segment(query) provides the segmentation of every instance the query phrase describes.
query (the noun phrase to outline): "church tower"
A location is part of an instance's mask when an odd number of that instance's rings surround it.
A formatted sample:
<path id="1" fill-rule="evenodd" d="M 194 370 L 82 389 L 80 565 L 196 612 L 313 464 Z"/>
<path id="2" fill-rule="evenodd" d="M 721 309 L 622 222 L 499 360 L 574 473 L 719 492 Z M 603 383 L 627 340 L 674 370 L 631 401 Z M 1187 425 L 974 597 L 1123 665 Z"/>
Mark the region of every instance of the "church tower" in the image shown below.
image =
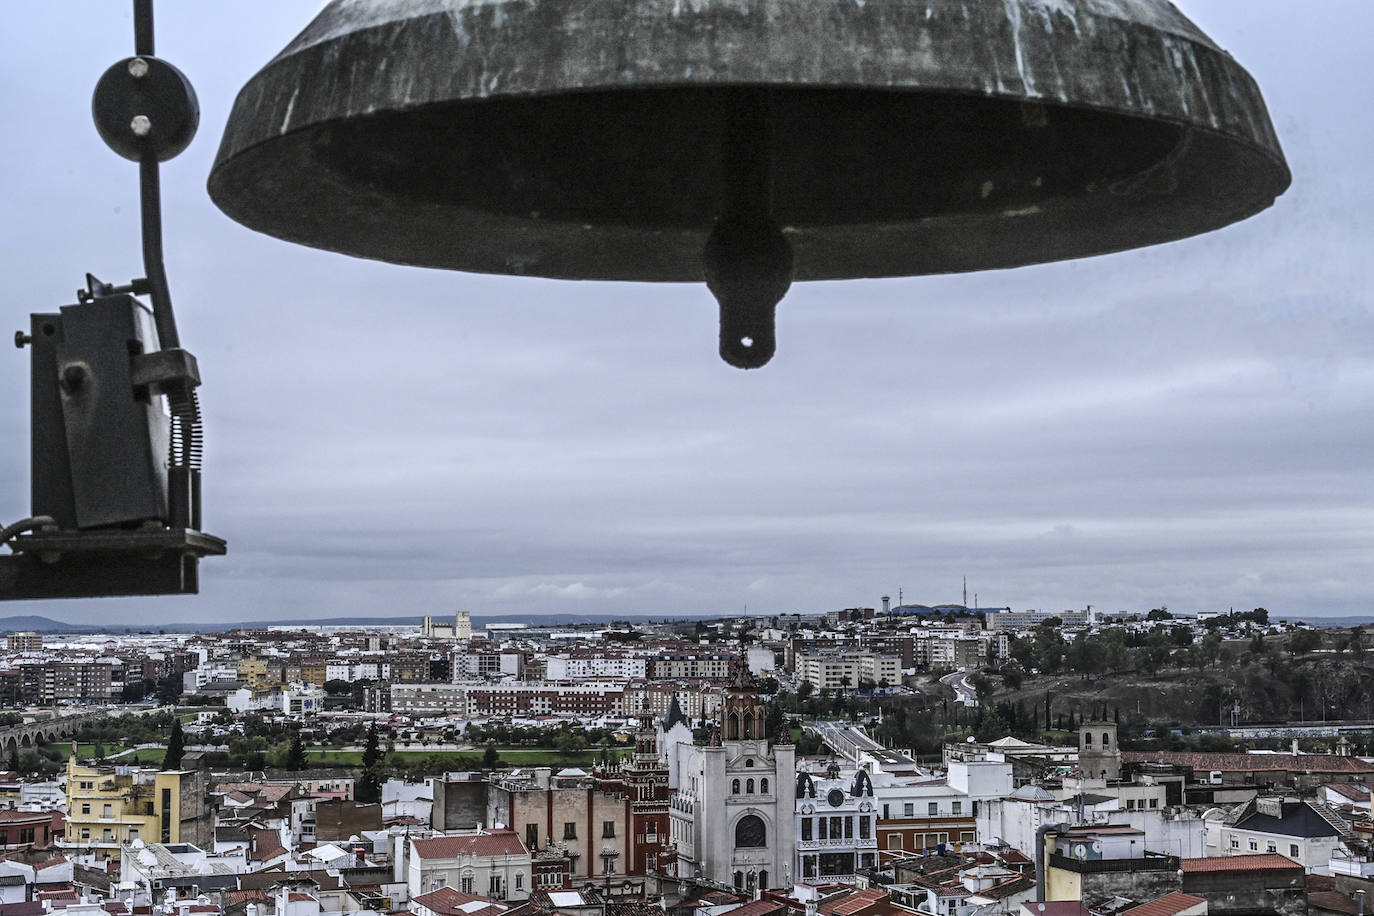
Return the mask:
<path id="1" fill-rule="evenodd" d="M 677 791 L 670 802 L 670 828 L 678 856 L 678 874 L 683 877 L 697 875 L 746 893 L 791 886 L 795 875 L 795 748 L 783 735 L 774 743 L 766 733 L 766 710 L 744 657 L 735 660 L 729 681 L 723 689 L 720 727 L 714 730 L 706 745 L 675 745 L 678 756 Z"/>

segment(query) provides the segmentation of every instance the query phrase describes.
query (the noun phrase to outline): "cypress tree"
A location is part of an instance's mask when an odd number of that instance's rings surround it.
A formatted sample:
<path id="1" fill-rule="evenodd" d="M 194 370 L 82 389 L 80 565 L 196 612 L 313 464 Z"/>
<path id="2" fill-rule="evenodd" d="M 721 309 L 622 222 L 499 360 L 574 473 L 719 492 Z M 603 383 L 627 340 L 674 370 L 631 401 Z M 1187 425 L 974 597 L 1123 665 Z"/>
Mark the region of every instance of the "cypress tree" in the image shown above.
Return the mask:
<path id="1" fill-rule="evenodd" d="M 184 740 L 180 718 L 174 715 L 167 746 L 161 769 L 166 770 L 176 770 L 180 768 L 181 763 L 184 752 Z"/>

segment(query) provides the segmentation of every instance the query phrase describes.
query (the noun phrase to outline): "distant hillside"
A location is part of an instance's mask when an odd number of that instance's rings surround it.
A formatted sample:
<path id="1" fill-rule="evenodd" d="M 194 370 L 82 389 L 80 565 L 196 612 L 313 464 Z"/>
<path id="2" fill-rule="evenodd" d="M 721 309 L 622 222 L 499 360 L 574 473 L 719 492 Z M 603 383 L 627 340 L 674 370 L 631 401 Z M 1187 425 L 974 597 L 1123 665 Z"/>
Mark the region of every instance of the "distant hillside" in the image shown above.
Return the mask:
<path id="1" fill-rule="evenodd" d="M 155 631 L 174 633 L 211 632 L 279 626 L 390 626 L 399 627 L 420 626 L 423 616 L 306 618 L 225 622 L 169 622 L 153 624 L 146 621 L 130 622 L 110 622 L 99 625 L 65 622 L 38 615 L 0 617 L 0 632 L 31 631 L 45 633 L 113 633 Z M 628 614 L 548 614 L 474 615 L 472 619 L 475 629 L 494 623 L 525 623 L 535 626 L 560 626 L 596 624 L 623 621 L 634 623 L 656 622 L 702 616 L 720 616 L 706 612 L 688 613 L 666 615 Z M 452 615 L 435 615 L 442 619 L 451 619 Z"/>

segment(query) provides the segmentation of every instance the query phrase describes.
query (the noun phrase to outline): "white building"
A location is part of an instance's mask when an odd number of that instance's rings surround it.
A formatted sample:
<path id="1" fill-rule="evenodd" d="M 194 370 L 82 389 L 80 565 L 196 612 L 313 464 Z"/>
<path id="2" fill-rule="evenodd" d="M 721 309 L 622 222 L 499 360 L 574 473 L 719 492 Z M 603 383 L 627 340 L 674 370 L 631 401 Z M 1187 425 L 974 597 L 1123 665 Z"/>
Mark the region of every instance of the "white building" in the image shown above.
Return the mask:
<path id="1" fill-rule="evenodd" d="M 407 863 L 408 889 L 412 898 L 447 885 L 469 895 L 477 893 L 496 900 L 523 900 L 528 898 L 531 885 L 532 863 L 531 855 L 515 832 L 508 830 L 478 831 L 409 840 Z"/>
<path id="2" fill-rule="evenodd" d="M 670 786 L 676 790 L 669 803 L 670 839 L 677 847 L 679 876 L 699 876 L 744 890 L 790 886 L 795 878 L 796 835 L 795 750 L 791 744 L 772 744 L 764 733 L 765 711 L 745 664 L 739 660 L 726 691 L 722 712 L 723 726 L 707 745 L 672 743 L 667 750 L 677 758 L 670 766 Z"/>
<path id="3" fill-rule="evenodd" d="M 836 764 L 832 764 L 823 776 L 801 773 L 796 780 L 796 810 L 797 880 L 806 884 L 855 883 L 857 870 L 877 866 L 877 811 L 872 780 L 867 771 L 860 769 L 843 770 Z"/>

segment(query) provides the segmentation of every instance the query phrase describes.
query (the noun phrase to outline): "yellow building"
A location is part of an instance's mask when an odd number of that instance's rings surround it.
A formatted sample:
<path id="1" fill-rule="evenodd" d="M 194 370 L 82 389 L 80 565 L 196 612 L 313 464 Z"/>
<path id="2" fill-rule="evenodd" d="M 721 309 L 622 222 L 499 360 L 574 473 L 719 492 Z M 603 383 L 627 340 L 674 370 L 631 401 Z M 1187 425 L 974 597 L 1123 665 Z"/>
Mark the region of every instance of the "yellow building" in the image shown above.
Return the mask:
<path id="1" fill-rule="evenodd" d="M 267 659 L 254 657 L 237 661 L 237 679 L 256 693 L 263 693 L 268 691 L 277 684 L 272 683 L 268 674 L 269 664 Z"/>
<path id="2" fill-rule="evenodd" d="M 95 852 L 98 858 L 119 860 L 121 845 L 140 838 L 146 842 L 208 844 L 212 829 L 201 771 L 158 771 L 151 768 L 80 766 L 72 756 L 67 765 L 67 824 L 64 848 Z"/>

